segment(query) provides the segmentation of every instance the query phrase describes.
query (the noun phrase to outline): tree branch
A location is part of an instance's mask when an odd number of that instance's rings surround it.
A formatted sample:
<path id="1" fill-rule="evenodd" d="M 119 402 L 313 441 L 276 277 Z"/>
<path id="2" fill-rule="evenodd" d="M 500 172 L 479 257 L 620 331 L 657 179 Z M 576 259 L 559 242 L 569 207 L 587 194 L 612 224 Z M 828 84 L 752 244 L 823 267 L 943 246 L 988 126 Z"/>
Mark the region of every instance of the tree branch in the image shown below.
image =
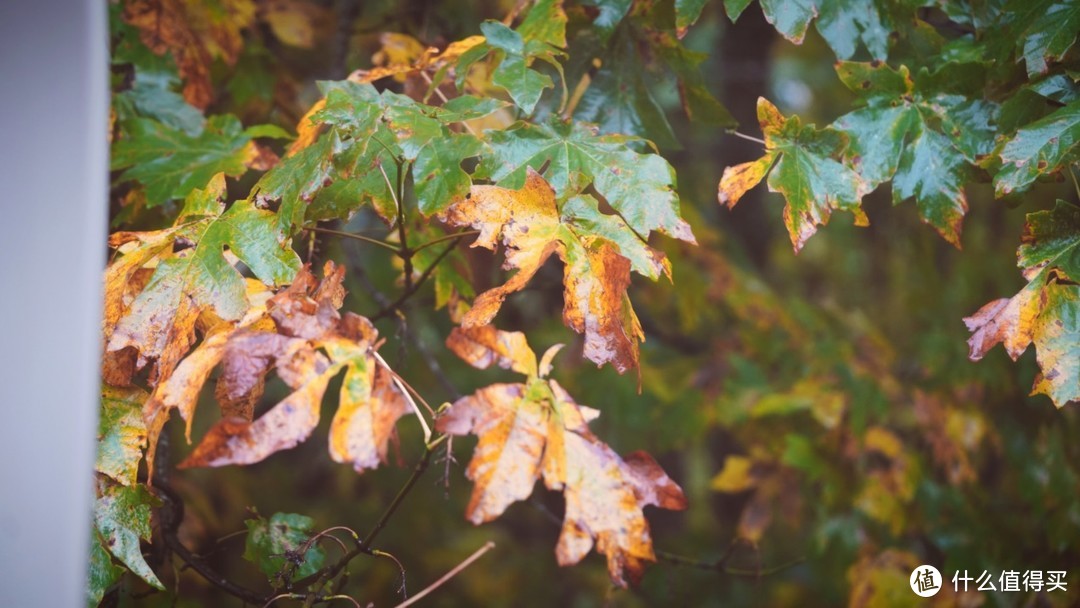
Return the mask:
<path id="1" fill-rule="evenodd" d="M 458 574 L 478 559 L 484 554 L 495 547 L 495 542 L 489 541 L 442 577 L 408 600 L 398 605 L 396 608 L 405 608 L 412 605 Z"/>
<path id="2" fill-rule="evenodd" d="M 168 547 L 202 577 L 224 591 L 248 603 L 259 605 L 265 604 L 270 598 L 250 589 L 233 583 L 192 552 L 179 540 L 176 533 L 183 519 L 184 507 L 182 500 L 168 485 L 164 478 L 158 478 L 154 488 L 163 500 L 164 505 L 160 512 L 162 535 Z"/>
<path id="3" fill-rule="evenodd" d="M 801 556 L 770 568 L 747 569 L 730 567 L 726 564 L 730 551 L 717 561 L 709 562 L 699 560 L 663 551 L 656 551 L 656 557 L 675 565 L 713 571 L 732 576 L 752 578 L 771 575 L 801 563 L 805 561 L 805 557 Z"/>
<path id="4" fill-rule="evenodd" d="M 438 265 L 446 256 L 450 254 L 457 245 L 457 239 L 451 245 L 441 252 L 432 263 L 428 266 L 415 283 L 410 283 L 409 278 L 412 272 L 412 267 L 410 262 L 406 261 L 406 288 L 398 298 L 388 306 L 379 311 L 369 318 L 373 322 L 391 314 L 396 310 L 417 291 L 430 276 Z"/>

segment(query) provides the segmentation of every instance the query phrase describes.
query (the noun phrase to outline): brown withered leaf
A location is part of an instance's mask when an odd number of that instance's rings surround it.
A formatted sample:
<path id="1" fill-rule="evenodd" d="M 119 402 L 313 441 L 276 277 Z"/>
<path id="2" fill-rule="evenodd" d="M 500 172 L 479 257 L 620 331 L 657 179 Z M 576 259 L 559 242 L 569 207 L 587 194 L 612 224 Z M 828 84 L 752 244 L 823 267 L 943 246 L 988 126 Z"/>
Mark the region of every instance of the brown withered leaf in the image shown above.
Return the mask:
<path id="1" fill-rule="evenodd" d="M 564 262 L 564 324 L 585 336 L 584 355 L 599 366 L 609 362 L 621 373 L 638 365 L 639 343 L 645 338 L 627 295 L 631 269 L 656 280 L 661 275 L 670 276 L 670 264 L 663 254 L 649 247 L 617 216 L 601 214 L 596 199 L 580 193 L 557 205 L 554 191 L 541 175 L 530 168 L 524 186 L 518 191 L 494 186 L 473 186 L 467 197 L 452 202 L 440 218 L 453 226 L 470 226 L 481 231 L 473 245 L 495 250 L 500 242 L 506 247 L 504 268 L 518 271 L 503 284 L 480 294 L 462 320 L 462 326 L 468 328 L 486 325 L 492 321 L 508 295 L 522 289 L 553 253 Z"/>
<path id="2" fill-rule="evenodd" d="M 655 560 L 648 523 L 642 511 L 647 504 L 680 511 L 688 505 L 682 491 L 647 453 L 637 452 L 621 458 L 589 430 L 587 422 L 599 415 L 598 411 L 577 404 L 567 392 L 553 380 L 544 379 L 532 371 L 524 384 L 494 384 L 456 401 L 437 422 L 438 430 L 453 435 L 477 434 L 479 440 L 466 474 L 475 483 L 465 517 L 476 525 L 499 517 L 511 503 L 527 498 L 540 477 L 549 489 L 563 492 L 566 503 L 565 518 L 555 553 L 560 566 L 579 562 L 594 546 L 607 557 L 609 574 L 614 584 L 624 587 L 641 579 L 646 563 Z M 473 341 L 466 351 L 467 361 L 481 368 L 507 357 L 499 351 L 503 345 L 524 343 L 523 334 L 497 331 L 495 340 Z M 487 355 L 478 352 L 489 347 Z"/>
<path id="3" fill-rule="evenodd" d="M 153 477 L 156 448 L 161 431 L 171 415 L 172 410 L 177 410 L 186 424 L 185 433 L 189 442 L 194 411 L 202 388 L 214 368 L 221 360 L 227 345 L 236 334 L 246 328 L 265 327 L 267 323 L 266 306 L 269 290 L 260 282 L 248 279 L 248 299 L 253 304 L 241 321 L 235 324 L 218 318 L 209 311 L 203 313 L 207 328 L 203 333 L 202 342 L 185 358 L 178 364 L 174 372 L 157 385 L 150 397 L 143 405 L 142 416 L 148 432 L 148 445 L 146 456 L 149 474 Z M 255 402 L 220 400 L 224 417 L 246 417 L 250 422 Z"/>
<path id="4" fill-rule="evenodd" d="M 237 61 L 243 44 L 242 30 L 251 25 L 255 15 L 254 0 L 220 0 L 213 2 L 202 0 L 129 0 L 125 5 L 123 15 L 125 21 L 139 29 L 142 42 L 159 56 L 170 52 L 175 59 L 184 84 L 183 94 L 187 101 L 200 109 L 206 109 L 213 99 L 213 89 L 210 70 L 213 60 L 218 57 L 231 66 Z"/>
<path id="5" fill-rule="evenodd" d="M 338 309 L 344 301 L 343 270 L 328 262 L 320 283 L 305 269 L 298 274 L 295 283 L 268 300 L 268 317 L 274 321 L 270 329 L 252 326 L 232 333 L 216 353 L 221 360 L 222 371 L 216 392 L 225 407 L 252 403 L 261 395 L 267 374 L 272 370 L 294 391 L 260 417 L 252 421 L 245 409 L 240 417 L 223 410 L 223 416 L 180 467 L 257 463 L 277 451 L 292 448 L 306 439 L 318 424 L 322 401 L 329 381 L 344 368 L 346 372 L 330 434 L 330 454 L 335 461 L 351 463 L 357 471 L 374 468 L 387 460 L 387 444 L 395 438 L 396 421 L 411 411 L 411 405 L 375 351 L 379 345 L 377 332 L 368 320 L 351 313 L 339 314 Z M 198 348 L 188 359 L 199 354 Z"/>

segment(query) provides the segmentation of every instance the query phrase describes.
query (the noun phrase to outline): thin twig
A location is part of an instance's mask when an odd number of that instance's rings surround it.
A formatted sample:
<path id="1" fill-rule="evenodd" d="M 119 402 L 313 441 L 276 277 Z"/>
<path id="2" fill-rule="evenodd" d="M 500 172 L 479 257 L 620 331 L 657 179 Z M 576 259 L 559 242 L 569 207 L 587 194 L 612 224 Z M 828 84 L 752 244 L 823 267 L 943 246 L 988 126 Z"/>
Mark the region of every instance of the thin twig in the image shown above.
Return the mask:
<path id="1" fill-rule="evenodd" d="M 495 547 L 495 542 L 489 541 L 471 555 L 439 579 L 417 594 L 408 600 L 398 605 L 396 608 L 405 608 L 415 603 L 454 577 L 490 550 Z"/>
<path id="2" fill-rule="evenodd" d="M 337 595 L 326 596 L 318 599 L 321 602 L 327 602 L 339 599 L 349 600 L 352 604 L 358 608 L 362 608 L 359 602 L 350 596 L 343 594 L 335 594 Z"/>
<path id="3" fill-rule="evenodd" d="M 399 249 L 394 245 L 381 240 L 359 234 L 317 227 L 306 227 L 304 230 L 316 233 L 328 234 L 360 241 L 375 245 L 389 250 L 395 254 L 399 254 Z"/>
<path id="4" fill-rule="evenodd" d="M 292 593 L 283 593 L 269 599 L 266 603 L 263 604 L 262 608 L 268 608 L 275 602 L 280 599 L 301 599 L 304 597 L 302 594 Z"/>
<path id="5" fill-rule="evenodd" d="M 1078 202 L 1080 202 L 1080 181 L 1078 181 L 1071 163 L 1068 167 L 1070 176 L 1074 185 L 1074 188 L 1077 195 Z"/>
<path id="6" fill-rule="evenodd" d="M 568 101 L 563 103 L 560 109 L 560 114 L 563 120 L 568 120 L 573 114 L 577 106 L 591 83 L 591 76 L 587 70 L 581 78 L 575 87 Z"/>
<path id="7" fill-rule="evenodd" d="M 740 138 L 745 140 L 754 142 L 759 144 L 763 146 L 767 146 L 767 142 L 764 140 L 759 138 L 744 134 L 735 130 L 731 129 L 732 130 L 726 130 L 726 133 Z"/>
<path id="8" fill-rule="evenodd" d="M 406 571 L 402 563 L 393 555 L 387 552 L 379 550 L 374 550 L 371 554 L 377 557 L 383 557 L 392 560 L 398 567 L 401 578 L 401 584 L 399 588 L 399 591 L 407 600 L 408 596 L 406 585 Z"/>

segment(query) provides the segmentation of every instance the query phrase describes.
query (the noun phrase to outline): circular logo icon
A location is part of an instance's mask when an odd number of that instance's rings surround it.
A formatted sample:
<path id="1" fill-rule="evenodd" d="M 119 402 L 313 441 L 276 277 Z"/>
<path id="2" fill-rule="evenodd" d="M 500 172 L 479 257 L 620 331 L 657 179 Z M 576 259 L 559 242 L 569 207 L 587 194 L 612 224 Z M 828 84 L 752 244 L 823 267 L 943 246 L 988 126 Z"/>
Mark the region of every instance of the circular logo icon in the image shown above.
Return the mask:
<path id="1" fill-rule="evenodd" d="M 938 593 L 943 585 L 943 581 L 940 573 L 935 567 L 928 565 L 920 565 L 911 574 L 909 581 L 912 591 L 917 595 L 921 597 L 931 597 Z"/>

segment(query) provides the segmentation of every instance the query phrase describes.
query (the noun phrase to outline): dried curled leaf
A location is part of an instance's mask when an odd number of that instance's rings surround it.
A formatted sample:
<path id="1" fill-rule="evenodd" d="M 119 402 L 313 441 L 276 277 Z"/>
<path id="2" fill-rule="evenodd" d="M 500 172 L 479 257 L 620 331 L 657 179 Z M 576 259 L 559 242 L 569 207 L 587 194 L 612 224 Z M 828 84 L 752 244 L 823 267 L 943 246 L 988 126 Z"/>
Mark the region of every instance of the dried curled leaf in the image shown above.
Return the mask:
<path id="1" fill-rule="evenodd" d="M 642 511 L 649 504 L 679 511 L 687 506 L 684 494 L 648 454 L 639 451 L 622 458 L 590 432 L 587 422 L 600 414 L 595 410 L 579 405 L 553 380 L 544 380 L 531 371 L 525 384 L 494 384 L 457 401 L 437 423 L 439 431 L 455 435 L 475 434 L 480 438 L 466 473 L 475 485 L 465 515 L 474 525 L 496 519 L 512 503 L 529 497 L 537 480 L 542 477 L 547 488 L 562 492 L 566 502 L 565 518 L 555 554 L 561 566 L 579 562 L 593 547 L 607 556 L 610 578 L 617 585 L 636 584 L 644 572 L 645 562 L 655 561 L 648 524 Z M 506 355 L 505 344 L 523 345 L 524 335 L 514 332 L 466 330 L 477 337 L 465 351 L 467 362 L 482 368 L 495 361 L 535 362 L 535 356 Z M 457 343 L 465 337 L 460 334 L 452 343 Z"/>
<path id="2" fill-rule="evenodd" d="M 1080 209 L 1063 201 L 1058 201 L 1055 209 L 1028 214 L 1021 246 L 1018 250 L 1018 261 L 1029 284 L 1011 298 L 1004 298 L 992 301 L 964 320 L 972 335 L 968 341 L 971 360 L 981 359 L 995 344 L 1002 343 L 1010 357 L 1015 360 L 1034 342 L 1041 371 L 1034 384 L 1032 394 L 1047 394 L 1059 408 L 1070 401 L 1080 399 L 1080 285 L 1076 284 L 1080 276 Z"/>
<path id="3" fill-rule="evenodd" d="M 670 277 L 670 265 L 663 254 L 647 246 L 621 218 L 600 213 L 596 201 L 590 195 L 578 194 L 563 203 L 560 213 L 552 186 L 529 167 L 525 184 L 520 190 L 512 190 L 496 186 L 473 186 L 468 196 L 454 201 L 440 217 L 450 225 L 472 227 L 482 231 L 473 245 L 495 250 L 500 240 L 506 249 L 504 268 L 519 270 L 506 283 L 480 294 L 462 320 L 462 327 L 473 328 L 490 324 L 508 295 L 522 289 L 553 253 L 564 262 L 564 323 L 585 337 L 584 355 L 599 365 L 610 362 L 621 373 L 638 365 L 639 342 L 645 338 L 626 292 L 629 286 L 631 269 L 656 280 L 662 274 Z"/>
<path id="4" fill-rule="evenodd" d="M 294 392 L 257 419 L 226 415 L 211 429 L 181 467 L 214 466 L 255 463 L 280 450 L 292 448 L 307 439 L 319 422 L 321 405 L 329 381 L 344 368 L 346 372 L 339 398 L 339 408 L 331 425 L 329 450 L 334 461 L 351 463 L 357 471 L 374 468 L 387 461 L 387 444 L 394 439 L 397 419 L 411 411 L 410 403 L 393 380 L 392 373 L 374 352 L 378 346 L 378 334 L 368 320 L 351 313 L 339 314 L 345 293 L 342 284 L 345 269 L 327 263 L 324 280 L 318 284 L 305 268 L 292 286 L 269 299 L 268 316 L 274 321 L 272 330 L 254 326 L 232 332 L 220 348 L 222 373 L 216 392 L 225 404 L 249 403 L 258 398 L 271 367 Z M 180 412 L 193 410 L 198 390 L 188 391 Z"/>

